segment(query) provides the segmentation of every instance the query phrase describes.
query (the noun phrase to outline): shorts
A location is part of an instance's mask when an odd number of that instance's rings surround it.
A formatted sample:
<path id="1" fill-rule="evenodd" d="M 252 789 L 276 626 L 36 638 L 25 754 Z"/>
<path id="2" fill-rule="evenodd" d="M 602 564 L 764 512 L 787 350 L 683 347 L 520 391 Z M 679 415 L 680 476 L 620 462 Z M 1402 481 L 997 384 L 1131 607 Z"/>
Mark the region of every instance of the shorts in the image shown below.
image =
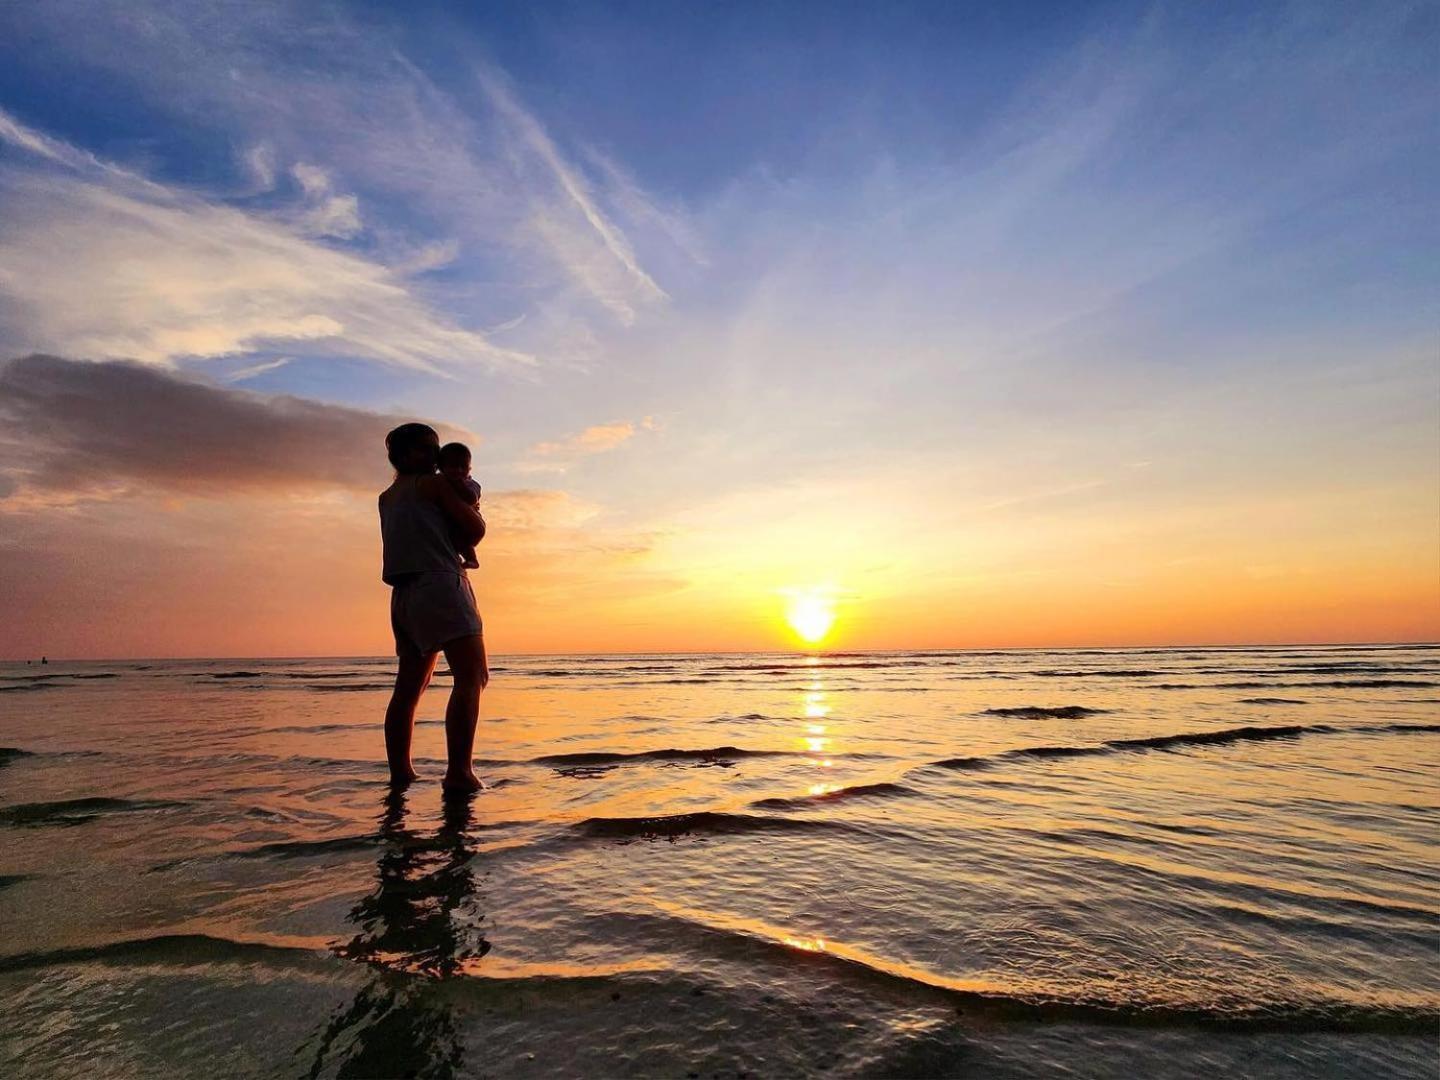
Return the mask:
<path id="1" fill-rule="evenodd" d="M 425 656 L 439 651 L 443 645 L 460 638 L 483 634 L 483 628 L 472 589 L 465 574 L 445 571 L 419 573 L 392 588 L 391 617 L 397 655 Z"/>

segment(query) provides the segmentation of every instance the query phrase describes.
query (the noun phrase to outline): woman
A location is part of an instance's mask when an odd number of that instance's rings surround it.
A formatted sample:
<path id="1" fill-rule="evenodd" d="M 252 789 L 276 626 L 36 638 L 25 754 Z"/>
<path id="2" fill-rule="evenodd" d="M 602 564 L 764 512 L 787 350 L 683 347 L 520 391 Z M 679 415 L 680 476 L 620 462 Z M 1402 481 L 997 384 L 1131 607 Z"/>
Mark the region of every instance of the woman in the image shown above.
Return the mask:
<path id="1" fill-rule="evenodd" d="M 382 578 L 392 587 L 391 616 L 399 663 L 395 686 L 385 719 L 385 741 L 392 784 L 404 785 L 418 778 L 410 760 L 415 709 L 432 676 L 438 653 L 443 651 L 454 679 L 445 719 L 448 766 L 442 785 L 448 791 L 471 792 L 484 787 L 473 771 L 472 757 L 480 694 L 489 678 L 481 621 L 473 594 L 456 550 L 457 536 L 475 545 L 485 536 L 486 524 L 476 509 L 463 501 L 436 469 L 440 445 L 438 434 L 425 424 L 400 425 L 386 436 L 387 457 L 395 470 L 394 482 L 379 497 L 383 552 Z"/>

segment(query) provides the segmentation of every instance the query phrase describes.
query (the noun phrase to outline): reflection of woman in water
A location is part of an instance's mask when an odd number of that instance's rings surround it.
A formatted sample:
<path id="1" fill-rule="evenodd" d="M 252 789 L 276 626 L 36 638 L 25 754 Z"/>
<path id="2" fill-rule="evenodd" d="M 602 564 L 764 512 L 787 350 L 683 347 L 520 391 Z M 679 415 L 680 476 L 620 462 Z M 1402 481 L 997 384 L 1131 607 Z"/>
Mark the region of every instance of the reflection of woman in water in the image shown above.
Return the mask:
<path id="1" fill-rule="evenodd" d="M 432 839 L 406 827 L 406 795 L 393 788 L 386 797 L 379 830 L 383 846 L 374 889 L 354 906 L 349 918 L 360 930 L 350 942 L 336 950 L 339 955 L 369 965 L 375 974 L 348 1006 L 336 1012 L 320 1037 L 309 1075 L 451 1077 L 463 1070 L 463 1043 L 441 981 L 462 971 L 467 961 L 484 955 L 490 948 L 479 927 L 482 916 L 473 909 L 476 881 L 470 864 L 474 853 L 467 836 L 472 820 L 470 798 L 446 799 L 442 826 Z"/>
<path id="2" fill-rule="evenodd" d="M 391 618 L 399 661 L 395 686 L 385 719 L 386 748 L 392 783 L 403 785 L 417 778 L 410 759 L 415 709 L 432 676 L 438 653 L 444 651 L 454 682 L 445 717 L 448 765 L 442 786 L 451 791 L 472 791 L 484 786 L 473 772 L 472 757 L 480 694 L 489 677 L 481 623 L 473 594 L 456 549 L 451 526 L 472 546 L 485 536 L 485 520 L 436 472 L 440 443 L 437 433 L 425 424 L 409 423 L 392 430 L 386 438 L 387 455 L 396 472 L 392 484 L 379 497 L 383 552 L 382 578 L 392 587 Z"/>

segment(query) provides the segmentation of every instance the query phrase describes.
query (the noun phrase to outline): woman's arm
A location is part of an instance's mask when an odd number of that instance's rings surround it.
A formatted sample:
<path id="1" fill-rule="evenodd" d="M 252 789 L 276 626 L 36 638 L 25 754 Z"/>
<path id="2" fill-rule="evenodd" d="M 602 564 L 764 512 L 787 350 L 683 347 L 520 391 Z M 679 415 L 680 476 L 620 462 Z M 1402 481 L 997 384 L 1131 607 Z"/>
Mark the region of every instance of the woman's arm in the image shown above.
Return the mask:
<path id="1" fill-rule="evenodd" d="M 440 475 L 428 475 L 420 478 L 418 484 L 420 491 L 428 498 L 437 504 L 454 523 L 470 544 L 477 544 L 484 538 L 486 531 L 485 521 L 476 508 L 462 500 L 448 481 Z"/>

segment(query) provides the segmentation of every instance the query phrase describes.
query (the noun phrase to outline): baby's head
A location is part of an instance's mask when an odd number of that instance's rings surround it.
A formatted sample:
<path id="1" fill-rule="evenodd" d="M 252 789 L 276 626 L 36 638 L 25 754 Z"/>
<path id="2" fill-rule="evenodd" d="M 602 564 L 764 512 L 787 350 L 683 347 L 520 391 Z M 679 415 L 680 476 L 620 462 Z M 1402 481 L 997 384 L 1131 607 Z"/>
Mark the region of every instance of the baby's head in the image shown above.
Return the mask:
<path id="1" fill-rule="evenodd" d="M 466 445 L 456 442 L 451 442 L 441 447 L 439 453 L 439 467 L 442 473 L 460 479 L 464 479 L 470 475 L 471 462 L 471 453 Z"/>

